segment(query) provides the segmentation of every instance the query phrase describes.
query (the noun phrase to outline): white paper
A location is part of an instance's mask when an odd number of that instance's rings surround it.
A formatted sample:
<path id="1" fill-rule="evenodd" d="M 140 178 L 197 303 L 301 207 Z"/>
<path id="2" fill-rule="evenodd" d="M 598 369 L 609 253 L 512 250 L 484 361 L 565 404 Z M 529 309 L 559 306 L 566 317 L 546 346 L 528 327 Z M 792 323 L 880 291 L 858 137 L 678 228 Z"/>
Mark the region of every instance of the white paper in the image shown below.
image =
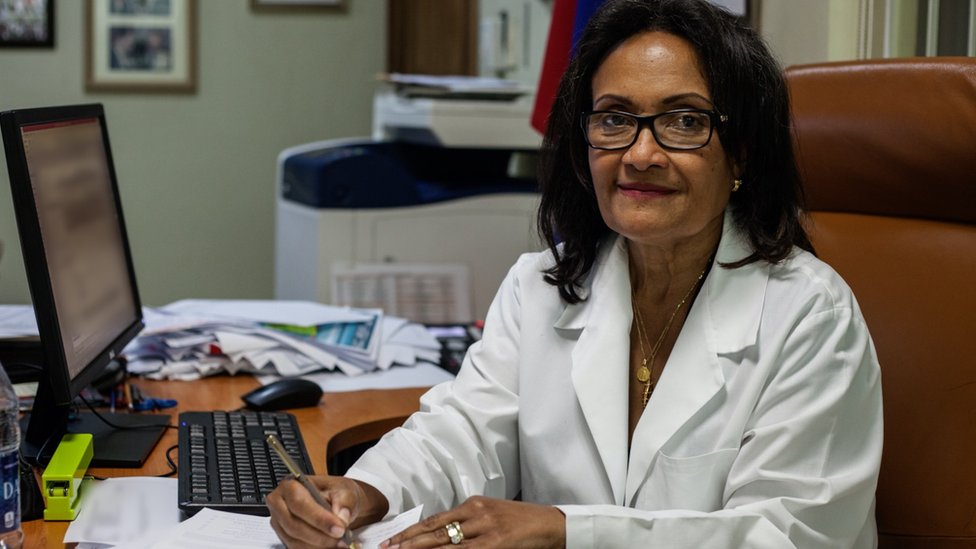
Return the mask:
<path id="1" fill-rule="evenodd" d="M 205 547 L 209 549 L 284 549 L 284 545 L 280 541 L 270 525 L 270 518 L 257 516 L 216 511 L 205 507 L 192 517 L 186 520 L 162 536 L 141 545 L 131 544 L 116 547 L 115 549 L 183 549 L 190 547 Z"/>
<path id="2" fill-rule="evenodd" d="M 372 389 L 416 388 L 429 387 L 447 381 L 453 380 L 455 376 L 436 365 L 425 363 L 419 363 L 409 367 L 396 366 L 386 370 L 378 370 L 355 376 L 347 376 L 337 372 L 318 372 L 301 376 L 319 384 L 325 392 L 342 392 Z M 269 377 L 259 379 L 263 383 L 269 383 L 279 378 Z"/>
<path id="3" fill-rule="evenodd" d="M 38 329 L 32 305 L 0 305 L 0 338 L 4 338 L 34 336 L 38 336 Z"/>
<path id="4" fill-rule="evenodd" d="M 357 322 L 370 320 L 370 316 L 345 307 L 336 307 L 308 301 L 266 300 L 182 300 L 167 305 L 160 310 L 184 314 L 208 315 L 267 323 L 284 324 L 309 327 L 338 322 Z"/>
<path id="5" fill-rule="evenodd" d="M 269 517 L 263 517 L 231 513 L 204 508 L 192 517 L 173 527 L 167 532 L 155 532 L 155 540 L 145 535 L 137 541 L 116 546 L 115 549 L 185 549 L 189 547 L 206 547 L 210 549 L 280 549 L 284 547 L 271 527 Z M 365 527 L 354 532 L 363 549 L 377 549 L 380 543 L 419 521 L 421 517 L 423 506 L 419 506 L 393 518 Z"/>
<path id="6" fill-rule="evenodd" d="M 163 338 L 163 342 L 167 347 L 180 349 L 194 347 L 212 342 L 213 342 L 215 338 L 213 334 L 193 334 L 174 337 Z"/>
<path id="7" fill-rule="evenodd" d="M 206 359 L 172 362 L 167 363 L 154 372 L 144 374 L 148 379 L 165 380 L 192 381 L 225 371 L 229 362 L 226 358 L 218 357 L 210 357 Z"/>
<path id="8" fill-rule="evenodd" d="M 265 360 L 274 365 L 274 368 L 280 376 L 287 377 L 296 377 L 301 375 L 303 371 L 298 363 L 292 358 L 301 356 L 295 353 L 290 353 L 286 351 L 271 351 L 264 354 Z M 248 360 L 253 364 L 258 365 L 259 363 L 255 357 Z M 312 362 L 317 369 L 318 363 Z"/>
<path id="9" fill-rule="evenodd" d="M 379 544 L 412 525 L 420 521 L 424 505 L 420 505 L 410 510 L 406 511 L 395 517 L 362 528 L 354 532 L 355 536 L 362 545 L 362 549 L 378 549 Z"/>
<path id="10" fill-rule="evenodd" d="M 217 340 L 221 351 L 225 354 L 229 356 L 250 351 L 265 350 L 278 346 L 278 343 L 261 336 L 231 332 L 215 331 L 213 333 Z"/>
<path id="11" fill-rule="evenodd" d="M 386 370 L 390 368 L 395 364 L 403 366 L 412 366 L 416 364 L 416 359 L 415 350 L 411 347 L 387 343 L 382 346 L 377 362 L 378 367 L 382 370 Z"/>
<path id="12" fill-rule="evenodd" d="M 420 324 L 410 323 L 401 327 L 389 336 L 385 341 L 409 346 L 417 348 L 424 348 L 439 351 L 442 347 L 435 335 L 430 332 L 429 329 Z"/>
<path id="13" fill-rule="evenodd" d="M 115 545 L 143 538 L 148 535 L 155 535 L 174 527 L 180 522 L 180 512 L 177 505 L 178 497 L 177 480 L 172 478 L 138 477 L 125 477 L 96 482 L 87 481 L 83 486 L 81 509 L 77 518 L 69 525 L 64 538 L 64 543 L 95 543 Z"/>
<path id="14" fill-rule="evenodd" d="M 138 358 L 134 360 L 131 359 L 127 360 L 126 367 L 127 371 L 131 374 L 140 375 L 159 371 L 166 363 L 165 360 L 161 358 Z"/>
<path id="15" fill-rule="evenodd" d="M 530 93 L 532 88 L 518 81 L 491 77 L 475 76 L 449 76 L 418 74 L 391 73 L 385 77 L 387 81 L 397 84 L 421 86 L 444 89 L 456 92 L 507 92 Z"/>
<path id="16" fill-rule="evenodd" d="M 382 341 L 385 342 L 389 340 L 392 336 L 400 331 L 404 327 L 410 324 L 410 321 L 405 318 L 387 315 L 384 315 L 382 319 Z"/>
<path id="17" fill-rule="evenodd" d="M 440 363 L 441 355 L 440 351 L 437 351 L 425 349 L 415 349 L 415 354 L 416 358 L 420 361 L 424 361 L 432 363 Z"/>
<path id="18" fill-rule="evenodd" d="M 323 367 L 330 370 L 334 369 L 338 365 L 341 367 L 339 359 L 333 354 L 328 352 L 323 349 L 304 340 L 282 333 L 267 329 L 255 328 L 252 333 L 272 339 L 287 347 L 307 356 L 318 363 Z M 356 368 L 349 371 L 343 368 L 344 373 L 351 375 L 356 375 L 363 372 Z"/>
<path id="19" fill-rule="evenodd" d="M 163 309 L 155 309 L 144 307 L 143 312 L 144 329 L 141 333 L 142 336 L 188 329 L 203 325 L 217 323 L 227 323 L 231 321 L 225 318 L 199 314 L 180 314 L 175 311 L 167 311 Z M 234 324 L 241 324 L 245 322 L 235 321 Z"/>

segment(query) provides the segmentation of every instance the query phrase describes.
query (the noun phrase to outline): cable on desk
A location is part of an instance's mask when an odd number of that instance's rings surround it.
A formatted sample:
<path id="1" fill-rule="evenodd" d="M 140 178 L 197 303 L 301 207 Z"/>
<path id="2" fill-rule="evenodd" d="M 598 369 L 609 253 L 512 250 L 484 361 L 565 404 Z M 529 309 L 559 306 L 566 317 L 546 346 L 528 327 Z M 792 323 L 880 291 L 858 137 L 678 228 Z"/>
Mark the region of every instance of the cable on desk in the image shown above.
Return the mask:
<path id="1" fill-rule="evenodd" d="M 107 425 L 115 429 L 122 430 L 156 429 L 160 426 L 157 424 L 135 425 L 128 426 L 120 425 L 114 423 L 99 413 L 87 398 L 80 394 L 78 396 L 94 415 Z M 173 425 L 167 424 L 162 427 L 169 429 L 178 429 Z"/>
<path id="2" fill-rule="evenodd" d="M 178 471 L 178 467 L 171 455 L 171 453 L 174 449 L 178 449 L 178 444 L 176 444 L 167 449 L 165 456 L 170 469 L 171 470 L 167 473 L 156 476 L 161 477 L 167 477 L 175 475 Z"/>

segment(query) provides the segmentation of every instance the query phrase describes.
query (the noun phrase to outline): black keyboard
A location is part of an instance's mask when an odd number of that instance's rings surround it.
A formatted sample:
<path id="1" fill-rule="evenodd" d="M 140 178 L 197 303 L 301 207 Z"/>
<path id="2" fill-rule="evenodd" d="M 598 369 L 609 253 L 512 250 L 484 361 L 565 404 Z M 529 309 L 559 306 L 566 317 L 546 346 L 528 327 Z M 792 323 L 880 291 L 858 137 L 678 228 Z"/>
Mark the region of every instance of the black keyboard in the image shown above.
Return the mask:
<path id="1" fill-rule="evenodd" d="M 305 473 L 314 474 L 294 415 L 281 412 L 215 411 L 211 412 L 184 412 L 179 415 L 179 445 L 178 486 L 179 508 L 190 516 L 205 507 L 226 511 L 268 516 L 265 498 L 289 473 L 283 462 L 266 443 L 267 434 L 276 434 L 288 453 Z"/>

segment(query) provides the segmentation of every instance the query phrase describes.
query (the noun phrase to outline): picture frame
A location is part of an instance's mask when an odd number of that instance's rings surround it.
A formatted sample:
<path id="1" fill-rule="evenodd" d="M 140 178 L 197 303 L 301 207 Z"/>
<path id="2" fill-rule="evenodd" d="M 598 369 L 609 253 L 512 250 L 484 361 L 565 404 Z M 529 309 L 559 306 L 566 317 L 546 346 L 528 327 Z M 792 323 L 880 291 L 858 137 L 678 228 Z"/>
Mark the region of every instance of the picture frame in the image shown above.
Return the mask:
<path id="1" fill-rule="evenodd" d="M 251 10 L 257 12 L 262 13 L 289 12 L 303 10 L 332 10 L 345 8 L 346 0 L 250 0 Z"/>
<path id="2" fill-rule="evenodd" d="M 0 1 L 0 48 L 54 48 L 54 16 L 55 4 L 54 0 L 42 0 L 29 3 L 6 2 Z"/>
<path id="3" fill-rule="evenodd" d="M 197 0 L 85 0 L 85 89 L 89 92 L 101 92 L 192 93 L 196 91 L 197 71 Z"/>

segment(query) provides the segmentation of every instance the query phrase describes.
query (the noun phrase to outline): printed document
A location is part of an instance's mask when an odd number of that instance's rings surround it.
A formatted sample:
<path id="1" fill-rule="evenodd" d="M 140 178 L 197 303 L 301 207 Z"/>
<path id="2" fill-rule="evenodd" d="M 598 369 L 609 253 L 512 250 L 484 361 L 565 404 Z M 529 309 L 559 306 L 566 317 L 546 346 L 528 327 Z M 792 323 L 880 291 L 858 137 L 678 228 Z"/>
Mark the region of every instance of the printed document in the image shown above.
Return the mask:
<path id="1" fill-rule="evenodd" d="M 257 516 L 231 513 L 206 508 L 165 533 L 157 533 L 154 539 L 142 536 L 141 541 L 115 546 L 115 549 L 185 549 L 189 547 L 206 547 L 210 549 L 285 549 L 270 525 L 270 518 Z M 354 534 L 364 549 L 378 549 L 380 543 L 419 521 L 422 513 L 422 505 L 398 516 L 357 530 Z"/>

